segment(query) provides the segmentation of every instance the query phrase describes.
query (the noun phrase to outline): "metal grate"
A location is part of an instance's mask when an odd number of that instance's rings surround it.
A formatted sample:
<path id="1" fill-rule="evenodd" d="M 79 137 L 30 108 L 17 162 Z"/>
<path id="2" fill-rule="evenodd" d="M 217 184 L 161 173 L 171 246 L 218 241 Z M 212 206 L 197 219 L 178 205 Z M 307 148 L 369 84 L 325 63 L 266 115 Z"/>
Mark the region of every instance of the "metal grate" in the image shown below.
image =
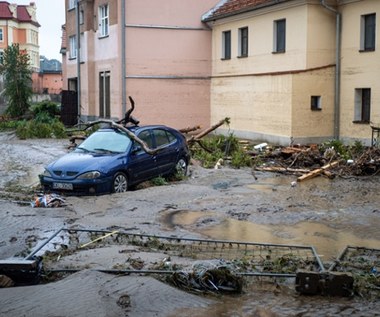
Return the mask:
<path id="1" fill-rule="evenodd" d="M 168 256 L 188 259 L 190 263 L 212 260 L 222 260 L 237 273 L 241 275 L 258 275 L 295 277 L 297 270 L 301 269 L 318 272 L 325 270 L 323 264 L 312 246 L 254 243 L 238 241 L 216 240 L 184 238 L 133 233 L 116 230 L 115 231 L 90 229 L 70 229 L 61 228 L 25 258 L 30 259 L 47 251 L 54 252 L 63 252 L 68 255 L 81 250 L 104 247 L 111 245 L 126 245 L 135 246 L 138 251 L 160 253 Z M 168 273 L 167 269 L 158 270 L 152 268 L 153 273 Z M 143 272 L 149 272 L 149 268 Z"/>

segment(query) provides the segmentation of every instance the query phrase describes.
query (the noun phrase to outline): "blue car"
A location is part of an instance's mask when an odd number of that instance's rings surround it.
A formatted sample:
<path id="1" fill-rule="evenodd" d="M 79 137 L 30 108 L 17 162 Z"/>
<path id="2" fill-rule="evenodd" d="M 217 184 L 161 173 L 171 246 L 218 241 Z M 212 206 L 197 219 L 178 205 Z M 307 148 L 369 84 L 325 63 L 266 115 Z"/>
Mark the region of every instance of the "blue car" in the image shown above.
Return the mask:
<path id="1" fill-rule="evenodd" d="M 48 165 L 43 174 L 39 175 L 40 182 L 45 192 L 54 192 L 70 194 L 89 195 L 108 193 L 118 193 L 127 191 L 129 187 L 156 177 L 178 174 L 185 176 L 187 174 L 190 157 L 189 151 L 185 137 L 177 130 L 165 126 L 154 125 L 150 126 L 135 126 L 127 128 L 140 139 L 144 141 L 150 149 L 159 149 L 155 154 L 148 154 L 139 143 L 134 140 L 123 130 L 111 127 L 100 129 L 93 133 L 71 152 Z"/>

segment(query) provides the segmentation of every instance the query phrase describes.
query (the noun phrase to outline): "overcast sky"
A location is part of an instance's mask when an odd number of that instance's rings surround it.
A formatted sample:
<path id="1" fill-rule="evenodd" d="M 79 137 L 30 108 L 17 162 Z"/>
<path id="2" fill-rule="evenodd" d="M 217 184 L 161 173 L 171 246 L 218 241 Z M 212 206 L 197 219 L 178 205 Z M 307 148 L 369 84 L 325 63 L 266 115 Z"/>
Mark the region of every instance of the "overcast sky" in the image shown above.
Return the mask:
<path id="1" fill-rule="evenodd" d="M 56 59 L 61 61 L 61 56 L 60 52 L 62 35 L 61 31 L 61 27 L 65 22 L 65 11 L 64 6 L 65 0 L 8 0 L 9 3 L 15 3 L 21 5 L 29 4 L 31 2 L 35 2 L 37 9 L 37 20 L 41 26 L 39 29 L 39 35 L 40 55 L 44 55 L 47 59 Z"/>

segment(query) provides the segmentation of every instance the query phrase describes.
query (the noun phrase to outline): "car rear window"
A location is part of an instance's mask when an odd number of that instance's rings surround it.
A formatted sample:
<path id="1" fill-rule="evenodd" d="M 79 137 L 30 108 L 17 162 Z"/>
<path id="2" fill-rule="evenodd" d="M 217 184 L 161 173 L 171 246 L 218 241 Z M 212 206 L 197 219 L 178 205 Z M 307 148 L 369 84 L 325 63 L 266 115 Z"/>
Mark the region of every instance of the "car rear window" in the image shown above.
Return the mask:
<path id="1" fill-rule="evenodd" d="M 164 145 L 172 143 L 175 139 L 176 139 L 174 135 L 167 131 L 159 129 L 158 129 L 153 130 L 153 131 L 155 138 L 156 143 L 156 147 L 164 146 Z"/>

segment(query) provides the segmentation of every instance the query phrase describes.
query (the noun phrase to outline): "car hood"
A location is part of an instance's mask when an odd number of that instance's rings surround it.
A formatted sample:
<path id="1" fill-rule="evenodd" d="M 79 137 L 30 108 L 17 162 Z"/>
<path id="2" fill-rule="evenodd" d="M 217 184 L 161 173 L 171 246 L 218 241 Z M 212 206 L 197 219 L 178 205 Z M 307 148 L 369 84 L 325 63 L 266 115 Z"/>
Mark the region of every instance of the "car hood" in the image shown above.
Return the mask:
<path id="1" fill-rule="evenodd" d="M 98 171 L 106 174 L 114 166 L 120 163 L 120 159 L 122 158 L 122 154 L 113 154 L 83 153 L 73 152 L 68 154 L 67 154 L 52 163 L 48 165 L 47 169 L 51 171 L 55 171 L 68 172 L 73 174 L 79 174 L 83 173 L 87 171 L 91 171 L 98 170 Z"/>

